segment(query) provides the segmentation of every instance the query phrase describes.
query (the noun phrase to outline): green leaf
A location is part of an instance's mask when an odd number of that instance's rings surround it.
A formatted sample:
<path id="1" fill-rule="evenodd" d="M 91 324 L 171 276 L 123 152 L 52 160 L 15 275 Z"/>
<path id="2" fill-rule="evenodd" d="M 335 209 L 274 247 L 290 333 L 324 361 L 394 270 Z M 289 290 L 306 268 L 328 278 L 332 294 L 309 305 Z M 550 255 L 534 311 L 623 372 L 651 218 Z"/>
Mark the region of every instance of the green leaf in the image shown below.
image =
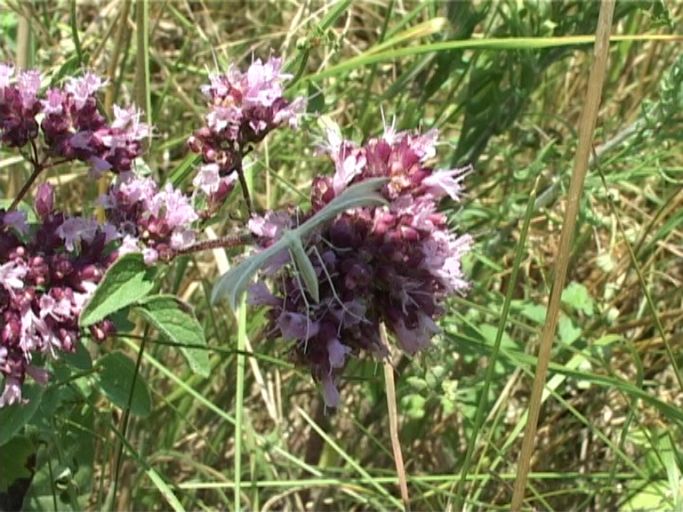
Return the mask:
<path id="1" fill-rule="evenodd" d="M 567 316 L 563 314 L 559 319 L 558 333 L 561 341 L 566 345 L 570 345 L 580 338 L 582 331 L 580 328 L 576 327 L 572 320 Z"/>
<path id="2" fill-rule="evenodd" d="M 138 374 L 135 378 L 136 367 L 135 363 L 121 352 L 117 351 L 106 355 L 99 360 L 98 365 L 100 369 L 98 376 L 98 384 L 103 393 L 115 405 L 123 409 L 128 407 L 131 385 L 135 379 L 135 384 L 130 405 L 131 413 L 140 416 L 148 416 L 151 410 L 151 402 L 150 393 L 142 375 Z"/>
<path id="3" fill-rule="evenodd" d="M 21 436 L 16 436 L 9 442 L 0 447 L 0 462 L 1 460 L 4 468 L 0 472 L 0 492 L 6 492 L 9 486 L 18 479 L 31 477 L 31 473 L 26 466 L 27 460 L 34 453 L 35 448 L 29 439 Z"/>
<path id="4" fill-rule="evenodd" d="M 587 289 L 584 285 L 576 282 L 572 282 L 563 290 L 561 298 L 562 302 L 573 309 L 582 312 L 588 316 L 592 316 L 594 312 L 594 302 Z"/>
<path id="5" fill-rule="evenodd" d="M 424 417 L 425 413 L 425 409 L 426 399 L 420 395 L 411 393 L 405 396 L 401 400 L 401 407 L 407 416 L 414 419 L 420 419 Z"/>
<path id="6" fill-rule="evenodd" d="M 43 388 L 36 384 L 23 385 L 22 392 L 23 398 L 29 403 L 21 404 L 14 404 L 0 409 L 0 447 L 8 442 L 25 424 L 29 422 L 38 409 L 41 402 L 43 392 Z"/>
<path id="7" fill-rule="evenodd" d="M 319 301 L 319 296 L 318 279 L 314 267 L 304 249 L 301 239 L 292 235 L 292 232 L 285 232 L 282 237 L 287 237 L 290 254 L 309 294 L 317 304 Z"/>
<path id="8" fill-rule="evenodd" d="M 212 292 L 211 302 L 215 304 L 223 297 L 227 298 L 229 306 L 235 312 L 240 297 L 251 281 L 255 273 L 274 256 L 283 250 L 292 250 L 292 240 L 299 239 L 304 239 L 320 226 L 347 210 L 359 207 L 386 204 L 385 199 L 377 192 L 388 180 L 384 178 L 373 178 L 351 186 L 332 201 L 324 208 L 298 227 L 287 232 L 276 242 L 266 249 L 250 257 L 224 274 L 217 282 Z"/>
<path id="9" fill-rule="evenodd" d="M 204 377 L 208 377 L 210 373 L 210 367 L 207 349 L 201 348 L 207 346 L 202 326 L 196 318 L 190 306 L 173 296 L 167 295 L 154 295 L 146 298 L 135 307 L 135 311 L 141 315 L 165 337 L 170 341 L 178 344 L 192 371 Z"/>
<path id="10" fill-rule="evenodd" d="M 129 305 L 134 303 L 146 296 L 153 289 L 155 269 L 146 266 L 140 253 L 133 253 L 125 255 L 115 262 L 108 270 L 89 301 L 80 315 L 80 326 L 86 327 L 102 320 L 111 314 L 124 308 Z"/>

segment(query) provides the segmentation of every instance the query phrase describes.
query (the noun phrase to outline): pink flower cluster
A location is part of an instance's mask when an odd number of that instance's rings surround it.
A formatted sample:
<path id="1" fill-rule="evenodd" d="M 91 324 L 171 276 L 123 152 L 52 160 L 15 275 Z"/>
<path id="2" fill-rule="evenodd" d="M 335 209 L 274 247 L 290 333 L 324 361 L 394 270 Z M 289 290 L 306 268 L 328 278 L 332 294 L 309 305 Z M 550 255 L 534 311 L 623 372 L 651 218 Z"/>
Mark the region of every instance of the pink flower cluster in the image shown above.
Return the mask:
<path id="1" fill-rule="evenodd" d="M 108 170 L 116 173 L 130 171 L 133 160 L 141 154 L 141 140 L 149 134 L 149 127 L 140 121 L 140 115 L 133 107 L 126 109 L 114 106 L 114 121 L 109 124 L 99 111 L 95 94 L 104 84 L 101 78 L 89 72 L 82 77 L 69 79 L 63 88 L 50 88 L 40 95 L 41 81 L 40 72 L 33 70 L 20 72 L 15 78 L 14 66 L 0 64 L 0 140 L 7 146 L 21 148 L 31 141 L 34 153 L 39 149 L 35 141 L 41 127 L 44 137 L 46 155 L 39 160 L 37 153 L 31 156 L 43 166 L 50 157 L 57 157 L 62 162 L 76 159 L 88 163 L 95 174 Z M 42 119 L 39 126 L 39 115 Z"/>
<path id="2" fill-rule="evenodd" d="M 446 195 L 458 201 L 466 169 L 435 171 L 428 162 L 435 155 L 436 131 L 431 131 L 423 135 L 386 130 L 383 136 L 359 146 L 342 138 L 337 128 L 329 128 L 323 149 L 331 158 L 335 168 L 334 176 L 315 178 L 312 194 L 313 213 L 322 208 L 351 184 L 375 177 L 389 178 L 382 192 L 388 202 L 387 206 L 359 208 L 340 215 L 321 232 L 310 240 L 308 252 L 319 281 L 320 302 L 316 303 L 306 292 L 299 278 L 290 266 L 283 266 L 272 294 L 262 283 L 251 288 L 250 303 L 267 306 L 272 325 L 271 336 L 294 341 L 294 353 L 297 360 L 310 367 L 313 375 L 322 384 L 325 403 L 334 408 L 339 402 L 337 382 L 349 356 L 367 352 L 382 357 L 387 351 L 380 337 L 380 324 L 384 323 L 403 351 L 412 354 L 425 347 L 439 330 L 435 321 L 443 312 L 443 301 L 451 294 L 464 291 L 468 286 L 461 269 L 461 259 L 473 243 L 468 235 L 456 236 L 448 226 L 446 217 L 437 211 L 437 203 Z M 296 224 L 296 216 L 285 219 L 270 216 L 253 220 L 250 227 L 265 243 L 287 224 Z"/>
<path id="3" fill-rule="evenodd" d="M 283 97 L 285 81 L 292 77 L 282 72 L 282 59 L 270 58 L 265 63 L 258 59 L 251 64 L 245 73 L 231 65 L 226 74 L 210 74 L 210 83 L 202 87 L 202 92 L 208 100 L 209 111 L 205 118 L 207 124 L 196 132 L 187 142 L 191 150 L 202 155 L 204 164 L 194 184 L 210 197 L 210 202 L 220 203 L 233 187 L 235 177 L 233 171 L 241 171 L 242 157 L 248 152 L 250 145 L 260 142 L 270 131 L 286 123 L 293 127 L 297 125 L 299 117 L 305 107 L 305 99 L 300 97 L 290 102 Z"/>
<path id="4" fill-rule="evenodd" d="M 195 242 L 196 232 L 191 226 L 199 217 L 190 202 L 189 198 L 170 184 L 160 189 L 153 179 L 136 177 L 133 173 L 122 173 L 102 201 L 109 222 L 116 227 L 123 240 L 118 254 L 133 252 L 142 252 L 145 262 L 150 265 L 154 263 L 160 258 L 167 260 L 173 257 L 174 250 L 182 249 Z"/>
<path id="5" fill-rule="evenodd" d="M 0 397 L 0 407 L 22 401 L 22 386 L 27 374 L 42 384 L 48 380 L 47 372 L 34 364 L 34 359 L 45 356 L 56 357 L 62 352 L 72 352 L 79 337 L 78 316 L 114 257 L 108 244 L 118 236 L 111 226 L 99 224 L 93 220 L 80 217 L 68 217 L 54 210 L 53 190 L 48 184 L 38 188 L 35 207 L 40 223 L 28 226 L 24 212 L 0 210 L 0 314 L 2 325 L 0 332 L 0 371 L 5 381 L 4 391 Z M 114 326 L 108 319 L 90 327 L 90 334 L 95 340 L 102 341 L 113 332 Z"/>

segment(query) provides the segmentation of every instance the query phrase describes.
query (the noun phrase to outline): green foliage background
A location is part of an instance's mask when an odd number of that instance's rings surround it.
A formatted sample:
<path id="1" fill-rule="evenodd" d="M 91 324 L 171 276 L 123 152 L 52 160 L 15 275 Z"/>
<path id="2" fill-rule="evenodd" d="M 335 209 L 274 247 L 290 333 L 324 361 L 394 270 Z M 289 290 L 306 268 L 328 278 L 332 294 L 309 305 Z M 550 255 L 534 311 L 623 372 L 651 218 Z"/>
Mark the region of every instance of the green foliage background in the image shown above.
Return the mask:
<path id="1" fill-rule="evenodd" d="M 594 34 L 599 2 L 522 0 L 336 2 L 305 1 L 151 2 L 24 2 L 3 0 L 0 15 L 0 58 L 38 67 L 54 82 L 87 66 L 110 78 L 106 102 L 138 101 L 156 128 L 146 161 L 156 178 L 189 185 L 194 167 L 183 142 L 202 122 L 200 86 L 212 69 L 280 52 L 296 77 L 289 93 L 309 96 L 309 115 L 299 133 L 275 133 L 252 155 L 248 179 L 259 208 L 305 204 L 312 176 L 333 172 L 328 162 L 314 154 L 317 113 L 331 116 L 357 140 L 378 134 L 392 118 L 401 129 L 438 127 L 443 138 L 438 157 L 443 167 L 473 163 L 464 203 L 443 205 L 456 230 L 474 234 L 477 246 L 465 263 L 472 286 L 467 296 L 452 299 L 434 348 L 413 359 L 396 358 L 400 435 L 414 510 L 496 509 L 509 503 L 553 268 L 591 54 L 590 40 L 569 45 L 563 37 Z M 119 315 L 124 334 L 100 347 L 88 342 L 76 354 L 55 365 L 52 385 L 31 390 L 31 408 L 0 411 L 1 498 L 22 495 L 26 509 L 232 509 L 237 501 L 245 509 L 336 510 L 394 509 L 400 506 L 381 367 L 369 359 L 352 364 L 342 385 L 343 405 L 337 413 L 326 412 L 311 378 L 288 361 L 286 344 L 265 342 L 263 314 L 244 310 L 240 331 L 228 307 L 209 307 L 211 286 L 226 267 L 223 254 L 209 252 L 162 269 L 156 283 L 193 306 L 206 336 L 207 377 L 193 373 L 161 324 L 143 324 L 141 315 Z M 682 158 L 683 62 L 681 42 L 631 39 L 612 44 L 608 75 L 581 210 L 528 487 L 526 506 L 536 509 L 680 509 L 683 505 L 683 397 L 666 343 L 681 366 L 683 303 Z M 619 1 L 615 12 L 614 35 L 680 34 L 683 9 L 680 3 Z M 82 167 L 52 169 L 46 178 L 59 186 L 60 204 L 71 211 L 95 212 L 97 185 L 83 178 Z M 0 193 L 11 199 L 29 171 L 0 147 Z M 223 235 L 245 214 L 237 193 L 210 230 Z M 472 449 L 472 463 L 459 487 L 467 447 Z M 482 424 L 475 421 L 478 404 L 485 406 Z M 136 391 L 127 395 L 124 383 L 136 380 Z M 524 38 L 510 45 L 496 40 L 509 37 Z M 490 358 L 500 331 L 497 359 Z"/>

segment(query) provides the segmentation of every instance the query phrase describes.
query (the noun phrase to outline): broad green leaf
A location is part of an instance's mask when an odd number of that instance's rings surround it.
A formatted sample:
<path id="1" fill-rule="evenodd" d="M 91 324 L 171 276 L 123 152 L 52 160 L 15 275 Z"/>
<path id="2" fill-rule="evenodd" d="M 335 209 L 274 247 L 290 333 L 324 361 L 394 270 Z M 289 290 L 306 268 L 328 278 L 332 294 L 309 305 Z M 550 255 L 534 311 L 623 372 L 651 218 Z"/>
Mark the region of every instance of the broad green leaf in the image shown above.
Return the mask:
<path id="1" fill-rule="evenodd" d="M 264 264 L 281 251 L 291 249 L 292 239 L 303 240 L 316 229 L 345 211 L 358 207 L 385 204 L 385 199 L 377 192 L 388 180 L 384 178 L 373 178 L 351 186 L 320 211 L 301 225 L 282 236 L 278 241 L 259 253 L 250 257 L 224 274 L 217 282 L 212 292 L 211 300 L 214 304 L 224 297 L 227 298 L 229 306 L 235 312 L 240 297 L 246 289 L 254 275 Z"/>
<path id="2" fill-rule="evenodd" d="M 99 360 L 98 365 L 100 369 L 98 376 L 98 384 L 103 393 L 115 405 L 123 409 L 128 408 L 131 386 L 135 378 L 135 384 L 130 405 L 131 413 L 140 416 L 148 416 L 151 410 L 151 400 L 149 391 L 142 375 L 135 376 L 136 365 L 133 361 L 121 352 L 117 351 L 106 355 Z"/>
<path id="3" fill-rule="evenodd" d="M 134 303 L 146 296 L 153 288 L 155 271 L 144 263 L 142 255 L 138 253 L 125 254 L 109 268 L 91 298 L 86 305 L 80 316 L 80 326 L 86 327 L 102 320 L 109 315 Z"/>
<path id="4" fill-rule="evenodd" d="M 32 442 L 27 437 L 17 436 L 10 441 L 0 447 L 0 461 L 2 461 L 2 471 L 0 471 L 0 492 L 6 492 L 8 488 L 16 480 L 22 478 L 31 478 L 31 473 L 26 466 L 28 459 L 34 452 L 35 448 Z"/>
<path id="5" fill-rule="evenodd" d="M 71 353 L 66 352 L 61 355 L 61 359 L 69 366 L 78 370 L 90 370 L 92 367 L 92 360 L 88 351 L 83 344 L 81 340 L 78 340 L 75 345 L 75 351 Z"/>
<path id="6" fill-rule="evenodd" d="M 196 318 L 190 306 L 173 296 L 167 295 L 155 295 L 146 298 L 135 306 L 135 310 L 160 332 L 168 340 L 179 345 L 180 350 L 186 359 L 192 371 L 204 377 L 208 377 L 210 372 L 208 353 L 206 349 L 206 342 L 202 326 Z"/>
<path id="7" fill-rule="evenodd" d="M 0 409 L 0 446 L 8 442 L 25 424 L 29 422 L 38 409 L 41 402 L 43 392 L 43 388 L 37 384 L 25 384 L 22 389 L 23 398 L 29 402 L 22 404 L 15 404 L 4 407 Z"/>

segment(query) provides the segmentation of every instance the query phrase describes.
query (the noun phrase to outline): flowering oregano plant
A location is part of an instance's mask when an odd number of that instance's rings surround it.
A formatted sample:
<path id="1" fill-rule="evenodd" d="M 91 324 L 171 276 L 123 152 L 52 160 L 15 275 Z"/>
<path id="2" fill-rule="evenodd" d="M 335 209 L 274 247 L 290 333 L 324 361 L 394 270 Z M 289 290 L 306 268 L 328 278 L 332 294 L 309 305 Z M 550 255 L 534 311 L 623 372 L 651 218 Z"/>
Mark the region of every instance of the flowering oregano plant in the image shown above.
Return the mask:
<path id="1" fill-rule="evenodd" d="M 61 87 L 44 88 L 39 71 L 16 71 L 12 65 L 0 64 L 0 138 L 2 146 L 20 151 L 33 171 L 13 202 L 0 211 L 0 372 L 4 381 L 0 407 L 23 402 L 22 389 L 27 376 L 42 384 L 48 382 L 50 361 L 74 350 L 84 335 L 101 343 L 117 331 L 113 313 L 139 307 L 144 317 L 168 337 L 183 337 L 182 331 L 167 323 L 169 306 L 173 314 L 187 317 L 189 309 L 163 296 L 147 297 L 154 285 L 147 271 L 180 255 L 217 247 L 253 244 L 253 252 L 215 287 L 214 299 L 220 299 L 238 272 L 243 283 L 258 272 L 258 280 L 249 289 L 248 303 L 267 309 L 267 336 L 290 344 L 294 359 L 307 367 L 322 386 L 325 403 L 332 408 L 339 404 L 338 381 L 349 358 L 366 353 L 383 359 L 388 352 L 379 330 L 384 323 L 401 349 L 410 355 L 429 345 L 448 296 L 468 289 L 461 268 L 461 257 L 471 248 L 472 238 L 452 231 L 437 206 L 444 196 L 459 201 L 467 169 L 434 170 L 437 133 L 397 132 L 389 125 L 381 136 L 360 144 L 344 139 L 338 126 L 324 121 L 324 141 L 318 149 L 330 159 L 330 173 L 314 178 L 308 210 L 285 209 L 256 213 L 242 172 L 244 159 L 272 131 L 281 127 L 296 128 L 305 109 L 305 98 L 286 99 L 284 90 L 288 78 L 280 58 L 254 61 L 244 73 L 233 65 L 224 73 L 211 74 L 201 91 L 207 101 L 205 124 L 188 137 L 187 148 L 201 156 L 189 191 L 157 182 L 137 165 L 151 130 L 134 107 L 115 106 L 110 120 L 102 111 L 96 94 L 106 83 L 92 72 L 67 80 Z M 111 186 L 97 201 L 105 219 L 59 211 L 55 205 L 55 190 L 47 182 L 34 186 L 46 169 L 74 161 L 86 163 L 93 178 L 111 174 Z M 238 182 L 250 215 L 245 225 L 217 240 L 204 240 L 202 226 L 220 211 Z M 32 216 L 19 206 L 28 195 L 33 194 Z M 197 363 L 189 351 L 185 353 L 193 370 Z M 233 298 L 243 290 L 241 283 L 232 289 Z"/>

